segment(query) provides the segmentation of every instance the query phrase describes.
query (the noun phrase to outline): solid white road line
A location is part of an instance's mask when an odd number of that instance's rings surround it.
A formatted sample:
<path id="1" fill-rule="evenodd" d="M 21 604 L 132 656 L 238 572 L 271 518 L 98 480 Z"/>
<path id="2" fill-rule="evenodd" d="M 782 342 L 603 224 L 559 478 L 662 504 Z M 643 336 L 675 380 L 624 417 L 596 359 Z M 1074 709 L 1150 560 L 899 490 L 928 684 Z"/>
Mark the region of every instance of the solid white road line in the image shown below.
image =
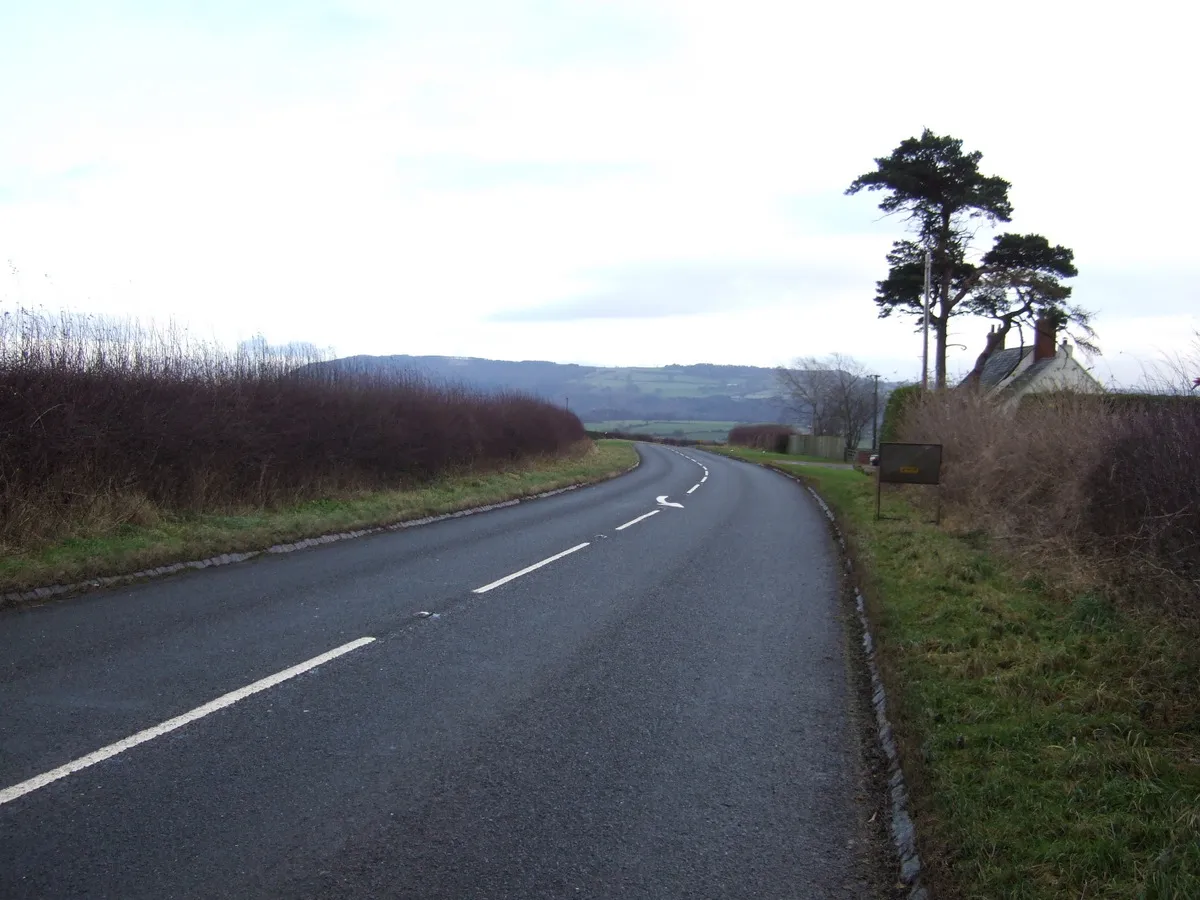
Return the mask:
<path id="1" fill-rule="evenodd" d="M 700 484 L 696 484 L 691 487 L 687 492 L 687 494 L 691 494 L 692 493 L 699 488 Z"/>
<path id="2" fill-rule="evenodd" d="M 616 528 L 617 531 L 623 530 L 648 518 L 658 514 L 661 510 L 655 510 L 640 516 Z"/>
<path id="3" fill-rule="evenodd" d="M 522 576 L 527 574 L 590 545 L 590 542 L 585 542 L 547 558 L 543 560 L 479 588 L 473 590 L 473 593 L 482 594 Z"/>
<path id="4" fill-rule="evenodd" d="M 280 672 L 223 695 L 199 707 L 81 757 L 55 769 L 0 791 L 0 806 L 74 773 L 108 759 L 134 747 L 175 730 L 259 692 L 279 684 L 329 661 L 375 641 L 374 637 L 363 637 Z"/>

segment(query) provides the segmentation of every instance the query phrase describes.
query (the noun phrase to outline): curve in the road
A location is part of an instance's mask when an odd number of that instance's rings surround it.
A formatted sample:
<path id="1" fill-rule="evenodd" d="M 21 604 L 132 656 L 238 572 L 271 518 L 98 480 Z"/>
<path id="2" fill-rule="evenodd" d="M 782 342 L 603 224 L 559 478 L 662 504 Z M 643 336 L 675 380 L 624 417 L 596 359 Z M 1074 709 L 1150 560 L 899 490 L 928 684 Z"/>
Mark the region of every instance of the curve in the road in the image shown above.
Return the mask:
<path id="1" fill-rule="evenodd" d="M 643 445 L 641 467 L 614 482 L 496 512 L 0 615 L 0 785 L 33 785 L 0 803 L 0 826 L 11 863 L 0 870 L 0 893 L 7 897 L 99 896 L 690 897 L 782 896 L 862 897 L 872 892 L 869 830 L 838 602 L 838 562 L 819 510 L 784 477 L 711 456 Z"/>

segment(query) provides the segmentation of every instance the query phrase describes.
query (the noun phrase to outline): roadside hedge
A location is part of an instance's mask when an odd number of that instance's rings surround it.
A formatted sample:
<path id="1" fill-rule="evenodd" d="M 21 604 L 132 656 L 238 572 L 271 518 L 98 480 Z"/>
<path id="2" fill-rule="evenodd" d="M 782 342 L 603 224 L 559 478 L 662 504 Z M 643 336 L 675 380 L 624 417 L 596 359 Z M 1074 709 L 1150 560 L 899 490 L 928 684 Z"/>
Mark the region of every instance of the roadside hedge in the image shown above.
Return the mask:
<path id="1" fill-rule="evenodd" d="M 899 440 L 904 417 L 911 403 L 920 396 L 921 388 L 919 384 L 911 384 L 897 387 L 892 390 L 888 397 L 884 412 L 879 438 L 880 442 L 894 442 Z"/>

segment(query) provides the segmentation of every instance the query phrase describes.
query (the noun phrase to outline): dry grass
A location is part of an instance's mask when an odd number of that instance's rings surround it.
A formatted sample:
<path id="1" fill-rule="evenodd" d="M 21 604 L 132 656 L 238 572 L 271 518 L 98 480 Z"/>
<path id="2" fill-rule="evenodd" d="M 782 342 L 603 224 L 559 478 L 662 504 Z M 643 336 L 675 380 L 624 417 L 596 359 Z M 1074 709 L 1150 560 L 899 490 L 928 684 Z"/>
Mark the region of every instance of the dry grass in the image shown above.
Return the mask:
<path id="1" fill-rule="evenodd" d="M 449 473 L 412 489 L 350 492 L 269 509 L 249 508 L 218 513 L 170 513 L 143 506 L 143 521 L 96 521 L 86 528 L 81 522 L 73 535 L 0 557 L 0 592 L 79 582 L 92 577 L 127 574 L 148 568 L 235 552 L 258 551 L 277 544 L 333 533 L 363 529 L 525 497 L 571 485 L 595 482 L 625 472 L 638 458 L 631 444 L 613 441 L 585 442 L 563 455 L 528 459 L 483 470 Z"/>
<path id="2" fill-rule="evenodd" d="M 930 396 L 910 406 L 900 430 L 905 440 L 938 442 L 944 445 L 942 496 L 948 524 L 961 530 L 986 532 L 1026 572 L 1063 586 L 1068 593 L 1093 590 L 1112 592 L 1118 600 L 1152 601 L 1188 618 L 1200 618 L 1200 464 L 1200 400 L 1155 398 L 1111 398 L 1066 394 L 1046 397 L 1022 405 L 1016 415 L 965 390 Z"/>
<path id="3" fill-rule="evenodd" d="M 461 386 L 432 384 L 414 377 L 370 378 L 334 367 L 312 367 L 321 356 L 304 348 L 271 349 L 260 342 L 231 351 L 190 339 L 185 332 L 82 317 L 18 311 L 0 316 L 0 550 L 10 553 L 123 526 L 150 526 L 165 516 L 215 514 L 291 507 L 314 499 L 421 486 L 447 473 L 492 468 L 565 451 L 586 437 L 581 422 L 572 413 L 536 398 L 517 394 L 484 394 Z"/>

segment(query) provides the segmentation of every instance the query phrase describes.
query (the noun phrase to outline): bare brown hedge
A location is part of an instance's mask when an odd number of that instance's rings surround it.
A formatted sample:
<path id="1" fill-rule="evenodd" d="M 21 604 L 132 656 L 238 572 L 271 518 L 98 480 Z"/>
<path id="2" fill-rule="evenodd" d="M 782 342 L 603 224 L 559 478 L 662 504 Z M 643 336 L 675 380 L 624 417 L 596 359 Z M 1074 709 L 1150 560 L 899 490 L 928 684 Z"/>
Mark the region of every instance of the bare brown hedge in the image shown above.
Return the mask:
<path id="1" fill-rule="evenodd" d="M 1087 480 L 1088 505 L 1086 523 L 1104 552 L 1141 559 L 1145 566 L 1154 566 L 1187 584 L 1200 588 L 1200 399 L 1189 399 L 1171 403 L 1149 402 L 1117 411 L 1122 425 L 1110 438 L 1108 456 L 1092 470 Z"/>
<path id="2" fill-rule="evenodd" d="M 1066 394 L 1040 397 L 1014 413 L 965 390 L 929 395 L 909 407 L 901 430 L 905 440 L 941 442 L 944 446 L 943 501 L 948 511 L 965 525 L 985 530 L 1039 567 L 1118 589 L 1122 594 L 1150 596 L 1176 610 L 1200 616 L 1200 400 Z"/>
<path id="3" fill-rule="evenodd" d="M 0 318 L 0 542 L 19 547 L 71 532 L 88 519 L 134 520 L 163 511 L 206 511 L 275 505 L 352 491 L 395 487 L 457 469 L 497 465 L 537 455 L 562 453 L 586 437 L 576 415 L 543 401 L 519 394 L 485 395 L 460 386 L 435 385 L 413 377 L 376 379 L 311 365 L 319 356 L 307 351 L 275 351 L 258 344 L 227 353 L 210 343 L 189 341 L 184 332 L 64 315 L 18 312 Z"/>
<path id="4" fill-rule="evenodd" d="M 752 425 L 740 425 L 731 429 L 727 438 L 728 443 L 758 449 L 781 453 L 787 453 L 788 440 L 793 431 L 787 426 L 776 424 L 756 424 Z"/>

